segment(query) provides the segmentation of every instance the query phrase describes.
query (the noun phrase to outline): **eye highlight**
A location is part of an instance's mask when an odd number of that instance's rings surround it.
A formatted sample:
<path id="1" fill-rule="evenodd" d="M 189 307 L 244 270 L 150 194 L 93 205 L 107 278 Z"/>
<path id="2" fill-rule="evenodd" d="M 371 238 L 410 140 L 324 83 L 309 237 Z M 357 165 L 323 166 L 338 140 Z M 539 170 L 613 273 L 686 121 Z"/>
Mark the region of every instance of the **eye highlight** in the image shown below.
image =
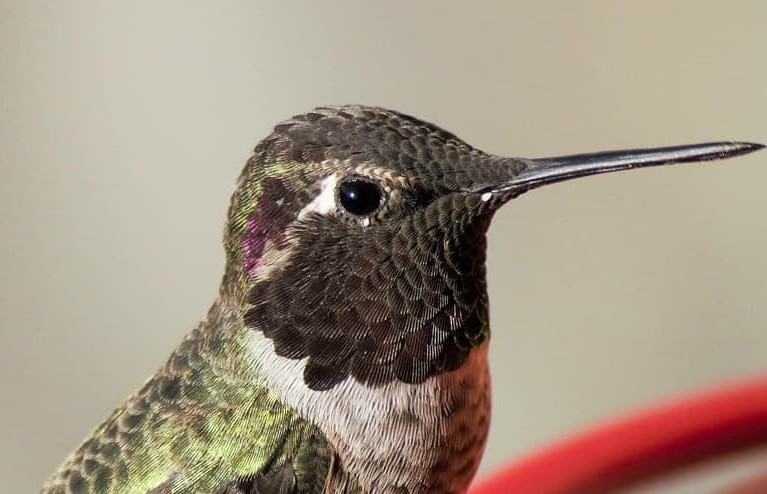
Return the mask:
<path id="1" fill-rule="evenodd" d="M 358 176 L 344 178 L 339 184 L 337 195 L 340 206 L 347 212 L 356 216 L 367 216 L 377 211 L 383 203 L 385 195 L 383 190 L 379 184 L 365 178 Z"/>

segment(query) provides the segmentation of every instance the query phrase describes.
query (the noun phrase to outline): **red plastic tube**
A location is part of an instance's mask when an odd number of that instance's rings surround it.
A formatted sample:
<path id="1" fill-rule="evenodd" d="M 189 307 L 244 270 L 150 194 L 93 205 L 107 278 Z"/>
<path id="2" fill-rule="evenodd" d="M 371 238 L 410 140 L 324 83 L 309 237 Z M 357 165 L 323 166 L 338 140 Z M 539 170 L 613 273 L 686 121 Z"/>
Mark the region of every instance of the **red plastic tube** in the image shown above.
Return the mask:
<path id="1" fill-rule="evenodd" d="M 701 393 L 602 425 L 561 442 L 517 462 L 487 478 L 480 481 L 470 490 L 470 494 L 602 494 L 712 457 L 767 444 L 767 375 L 756 379 Z"/>

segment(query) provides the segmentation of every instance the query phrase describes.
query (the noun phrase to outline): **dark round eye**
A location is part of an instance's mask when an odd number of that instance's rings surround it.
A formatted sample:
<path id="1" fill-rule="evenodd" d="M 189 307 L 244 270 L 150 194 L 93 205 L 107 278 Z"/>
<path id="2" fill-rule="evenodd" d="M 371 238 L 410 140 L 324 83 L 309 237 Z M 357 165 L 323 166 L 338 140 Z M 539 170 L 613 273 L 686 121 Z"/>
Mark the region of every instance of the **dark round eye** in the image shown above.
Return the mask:
<path id="1" fill-rule="evenodd" d="M 340 205 L 347 211 L 352 214 L 360 216 L 368 215 L 376 211 L 380 206 L 383 200 L 384 194 L 380 186 L 368 180 L 354 177 L 346 179 L 340 183 L 338 191 Z"/>

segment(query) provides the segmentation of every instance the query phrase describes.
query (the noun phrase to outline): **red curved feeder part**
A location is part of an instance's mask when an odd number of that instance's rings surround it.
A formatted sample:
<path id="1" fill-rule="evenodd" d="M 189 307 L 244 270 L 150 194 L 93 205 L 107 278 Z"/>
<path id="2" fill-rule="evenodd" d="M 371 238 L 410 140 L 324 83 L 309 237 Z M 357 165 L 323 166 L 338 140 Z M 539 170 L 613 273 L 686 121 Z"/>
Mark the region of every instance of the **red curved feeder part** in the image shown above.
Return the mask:
<path id="1" fill-rule="evenodd" d="M 702 460 L 767 443 L 767 375 L 756 379 L 701 393 L 637 413 L 582 433 L 521 460 L 477 483 L 469 490 L 471 494 L 603 494 Z M 767 493 L 767 476 L 744 485 L 731 493 Z"/>

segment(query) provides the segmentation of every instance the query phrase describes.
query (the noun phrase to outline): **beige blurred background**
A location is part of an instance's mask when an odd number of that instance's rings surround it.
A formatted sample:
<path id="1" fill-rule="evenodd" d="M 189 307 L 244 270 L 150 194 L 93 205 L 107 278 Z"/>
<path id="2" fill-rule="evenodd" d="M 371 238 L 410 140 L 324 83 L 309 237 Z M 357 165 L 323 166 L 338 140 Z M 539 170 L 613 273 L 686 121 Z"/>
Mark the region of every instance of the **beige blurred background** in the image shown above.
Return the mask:
<path id="1" fill-rule="evenodd" d="M 489 152 L 535 157 L 626 147 L 658 146 L 724 139 L 767 141 L 767 2 L 488 2 L 457 6 L 442 2 L 317 3 L 268 5 L 257 2 L 2 1 L 0 5 L 0 384 L 0 474 L 4 492 L 33 492 L 90 430 L 144 380 L 205 313 L 216 292 L 223 266 L 222 227 L 233 183 L 252 147 L 276 122 L 321 104 L 360 103 L 393 107 L 437 123 Z M 490 235 L 489 267 L 493 325 L 494 421 L 482 473 L 589 424 L 664 398 L 767 371 L 767 196 L 767 152 L 722 163 L 641 171 L 586 179 L 531 192 L 499 214 Z M 670 484 L 657 484 L 635 492 L 702 492 L 740 475 L 743 469 L 721 468 L 714 478 L 695 472 Z"/>

